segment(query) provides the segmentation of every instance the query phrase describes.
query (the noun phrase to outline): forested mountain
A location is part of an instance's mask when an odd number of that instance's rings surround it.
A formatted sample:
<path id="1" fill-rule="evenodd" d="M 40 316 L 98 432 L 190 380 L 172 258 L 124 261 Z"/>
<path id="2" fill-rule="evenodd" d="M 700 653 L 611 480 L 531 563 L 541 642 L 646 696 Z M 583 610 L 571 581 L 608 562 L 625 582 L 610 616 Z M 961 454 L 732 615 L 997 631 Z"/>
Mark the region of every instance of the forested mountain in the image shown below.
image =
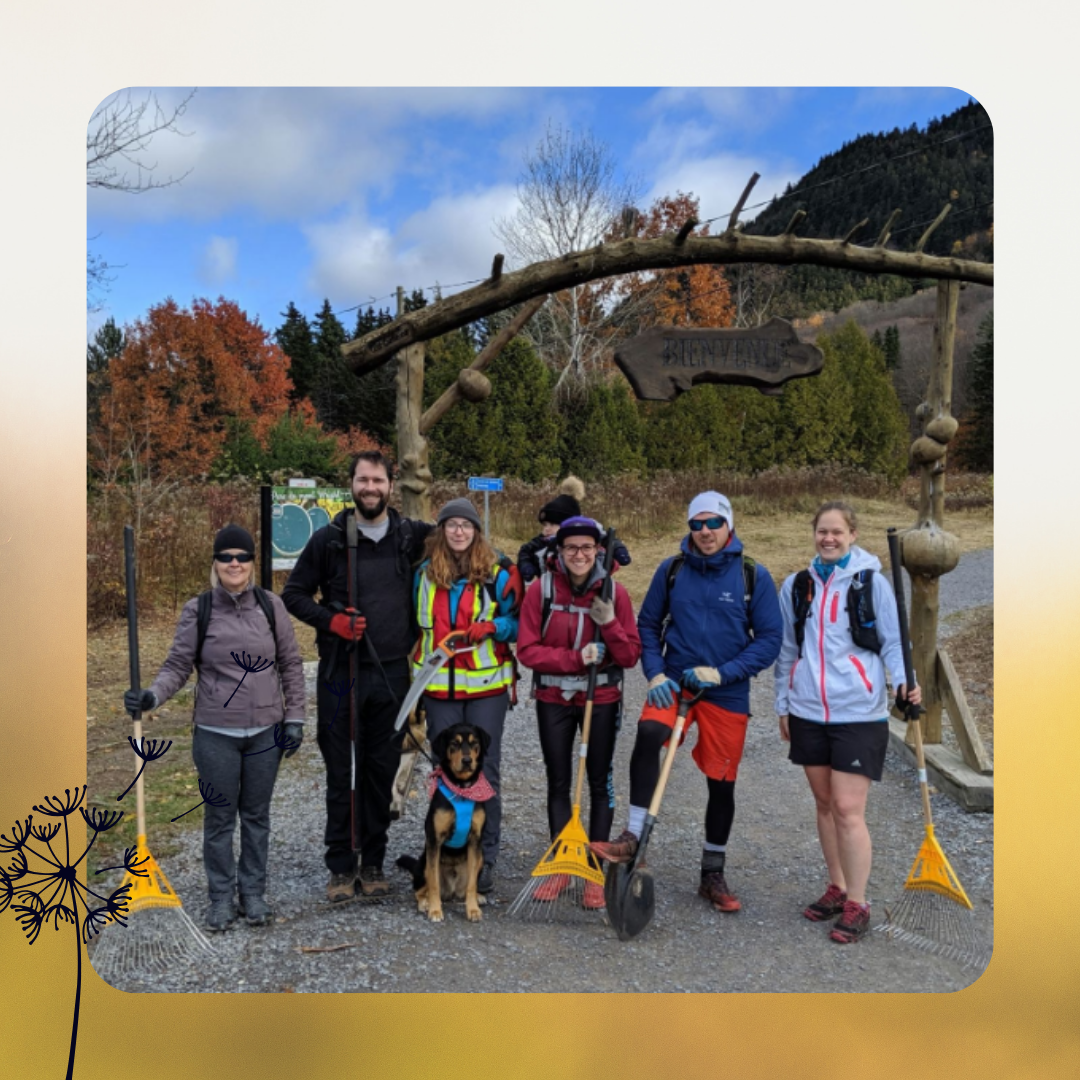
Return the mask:
<path id="1" fill-rule="evenodd" d="M 987 112 L 976 102 L 971 103 L 925 126 L 859 137 L 830 154 L 769 205 L 744 229 L 748 233 L 777 236 L 800 208 L 808 214 L 796 230 L 805 237 L 842 238 L 862 219 L 869 219 L 852 243 L 873 244 L 894 209 L 903 211 L 891 230 L 890 248 L 909 251 L 947 202 L 953 209 L 930 238 L 924 251 L 936 255 L 954 254 L 983 261 L 993 260 L 993 132 Z M 772 299 L 771 313 L 790 318 L 824 310 L 837 310 L 860 299 L 892 300 L 913 292 L 924 283 L 898 277 L 865 275 L 811 266 L 785 268 Z"/>

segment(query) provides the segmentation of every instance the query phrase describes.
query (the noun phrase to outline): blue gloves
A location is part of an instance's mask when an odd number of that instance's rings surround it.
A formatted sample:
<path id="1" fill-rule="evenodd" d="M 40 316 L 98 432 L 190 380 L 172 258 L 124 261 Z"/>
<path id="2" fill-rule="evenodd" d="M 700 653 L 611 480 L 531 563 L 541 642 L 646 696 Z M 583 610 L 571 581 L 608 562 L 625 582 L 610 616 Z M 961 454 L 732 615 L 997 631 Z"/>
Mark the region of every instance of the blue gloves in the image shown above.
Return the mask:
<path id="1" fill-rule="evenodd" d="M 591 642 L 585 645 L 581 652 L 582 663 L 587 666 L 593 664 L 599 664 L 603 661 L 606 651 L 606 646 L 602 643 Z"/>
<path id="2" fill-rule="evenodd" d="M 680 688 L 677 683 L 670 679 L 666 675 L 660 674 L 650 681 L 647 696 L 647 705 L 657 708 L 668 708 L 675 704 L 680 695 Z"/>
<path id="3" fill-rule="evenodd" d="M 721 678 L 717 669 L 705 666 L 699 666 L 684 670 L 682 677 L 683 685 L 693 693 L 711 687 L 717 687 L 721 685 Z"/>

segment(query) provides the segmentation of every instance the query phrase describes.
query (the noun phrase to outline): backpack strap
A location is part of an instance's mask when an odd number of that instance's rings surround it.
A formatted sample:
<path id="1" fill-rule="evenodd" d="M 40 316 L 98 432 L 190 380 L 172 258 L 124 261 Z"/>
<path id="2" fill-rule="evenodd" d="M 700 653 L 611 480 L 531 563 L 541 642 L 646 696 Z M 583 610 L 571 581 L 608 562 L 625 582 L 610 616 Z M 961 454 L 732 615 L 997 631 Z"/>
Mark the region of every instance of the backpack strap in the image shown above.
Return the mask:
<path id="1" fill-rule="evenodd" d="M 750 640 L 754 639 L 754 633 L 752 621 L 752 611 L 751 607 L 754 590 L 756 585 L 757 567 L 755 560 L 745 554 L 741 554 L 742 567 L 744 583 L 744 601 L 747 617 L 747 633 Z"/>
<path id="2" fill-rule="evenodd" d="M 792 598 L 795 636 L 798 649 L 798 655 L 801 659 L 805 634 L 805 625 L 815 593 L 815 588 L 812 576 L 808 569 L 803 569 L 796 574 L 792 586 Z"/>
<path id="3" fill-rule="evenodd" d="M 199 669 L 201 665 L 202 650 L 207 634 L 212 611 L 213 590 L 207 590 L 199 595 L 197 609 L 197 637 L 194 664 L 195 668 Z M 257 585 L 253 585 L 253 592 L 255 600 L 267 619 L 277 648 L 276 618 L 271 601 L 264 590 Z"/>
<path id="4" fill-rule="evenodd" d="M 876 616 L 873 599 L 873 570 L 866 569 L 856 573 L 853 577 L 847 593 L 847 606 L 849 622 L 849 628 L 854 644 L 869 651 L 880 654 L 881 646 L 876 627 Z"/>

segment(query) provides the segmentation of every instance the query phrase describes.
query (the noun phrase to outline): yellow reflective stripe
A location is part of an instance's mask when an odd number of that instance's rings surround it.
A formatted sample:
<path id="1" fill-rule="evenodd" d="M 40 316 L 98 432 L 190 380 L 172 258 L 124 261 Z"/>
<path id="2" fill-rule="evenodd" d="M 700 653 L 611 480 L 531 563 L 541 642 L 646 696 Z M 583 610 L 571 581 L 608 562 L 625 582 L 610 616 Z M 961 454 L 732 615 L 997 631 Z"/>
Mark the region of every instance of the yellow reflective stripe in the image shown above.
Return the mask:
<path id="1" fill-rule="evenodd" d="M 464 694 L 501 688 L 511 684 L 513 673 L 512 663 L 507 662 L 497 667 L 485 670 L 456 669 L 454 673 L 454 682 L 455 694 Z M 450 687 L 449 668 L 445 665 L 426 686 L 427 691 L 448 692 Z"/>

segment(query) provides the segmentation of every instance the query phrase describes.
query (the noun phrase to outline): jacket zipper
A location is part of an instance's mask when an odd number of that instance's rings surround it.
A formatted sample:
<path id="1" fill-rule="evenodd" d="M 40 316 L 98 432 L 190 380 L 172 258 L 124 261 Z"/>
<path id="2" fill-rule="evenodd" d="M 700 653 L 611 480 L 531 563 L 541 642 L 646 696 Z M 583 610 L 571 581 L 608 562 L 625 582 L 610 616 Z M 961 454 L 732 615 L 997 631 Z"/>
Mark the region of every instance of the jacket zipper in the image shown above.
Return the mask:
<path id="1" fill-rule="evenodd" d="M 861 662 L 853 655 L 849 653 L 849 659 L 853 664 L 857 670 L 868 692 L 873 693 L 873 686 L 867 678 L 865 670 Z"/>

